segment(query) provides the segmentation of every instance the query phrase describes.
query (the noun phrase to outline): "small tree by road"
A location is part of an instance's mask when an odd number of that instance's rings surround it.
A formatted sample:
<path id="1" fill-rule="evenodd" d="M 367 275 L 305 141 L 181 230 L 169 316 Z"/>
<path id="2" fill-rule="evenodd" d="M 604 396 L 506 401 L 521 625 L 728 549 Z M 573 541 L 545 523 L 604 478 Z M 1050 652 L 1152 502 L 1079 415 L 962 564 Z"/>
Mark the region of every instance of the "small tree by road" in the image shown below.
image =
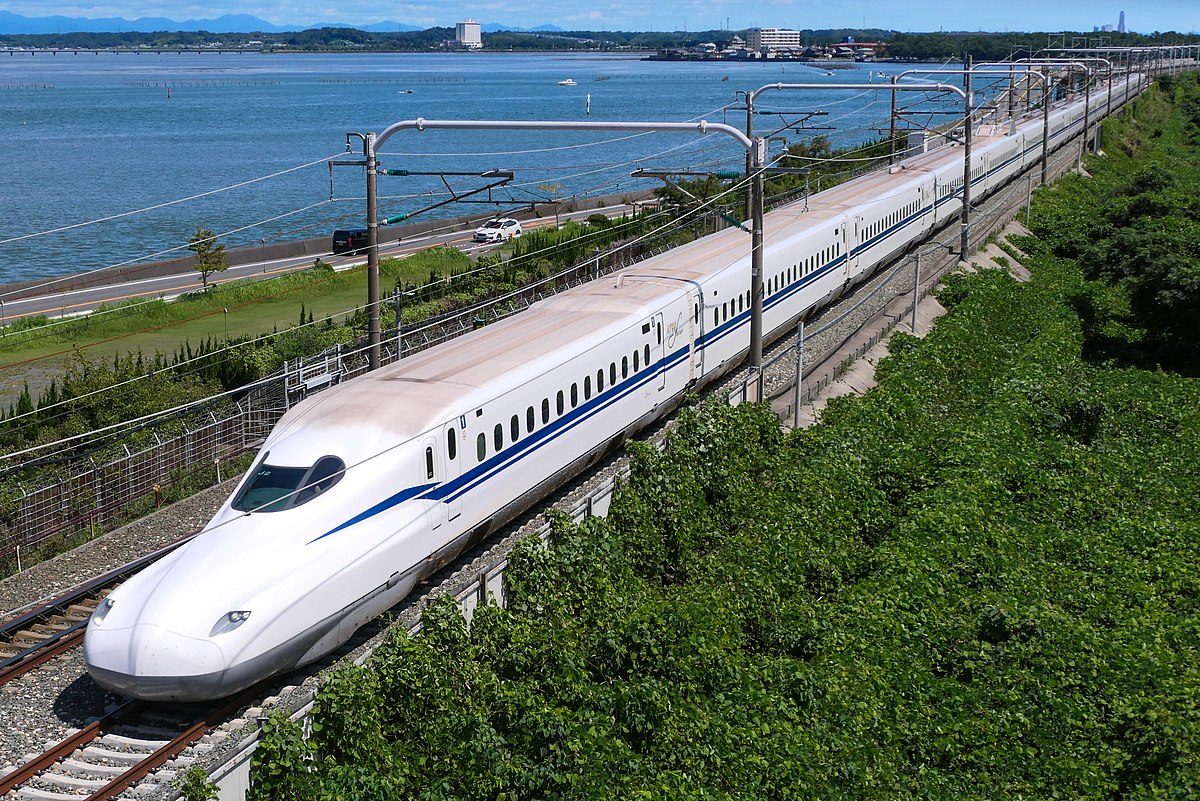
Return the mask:
<path id="1" fill-rule="evenodd" d="M 188 249 L 197 255 L 195 269 L 201 273 L 204 289 L 207 290 L 207 278 L 212 272 L 224 272 L 229 266 L 225 258 L 225 245 L 217 243 L 215 234 L 210 230 L 197 226 L 196 231 L 189 240 Z"/>
<path id="2" fill-rule="evenodd" d="M 537 185 L 536 188 L 544 192 L 548 195 L 548 201 L 554 204 L 556 223 L 556 227 L 561 227 L 559 215 L 561 204 L 561 198 L 562 184 L 557 182 Z"/>

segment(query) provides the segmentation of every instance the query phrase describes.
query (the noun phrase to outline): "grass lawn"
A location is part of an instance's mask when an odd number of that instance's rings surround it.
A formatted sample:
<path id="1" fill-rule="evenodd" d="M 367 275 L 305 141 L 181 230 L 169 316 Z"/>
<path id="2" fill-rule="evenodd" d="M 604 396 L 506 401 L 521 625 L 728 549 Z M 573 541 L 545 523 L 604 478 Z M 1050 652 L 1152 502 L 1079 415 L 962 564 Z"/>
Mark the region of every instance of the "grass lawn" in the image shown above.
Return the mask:
<path id="1" fill-rule="evenodd" d="M 140 352 L 147 354 L 176 352 L 183 342 L 199 343 L 211 337 L 215 341 L 247 334 L 259 334 L 290 327 L 299 321 L 302 309 L 318 320 L 328 316 L 337 319 L 366 304 L 366 269 L 364 265 L 338 274 L 319 267 L 264 280 L 218 283 L 206 293 L 192 293 L 174 301 L 148 300 L 102 309 L 102 313 L 56 321 L 52 325 L 15 332 L 10 329 L 0 340 L 0 406 L 16 398 L 27 381 L 34 394 L 74 359 L 76 351 L 91 361 L 109 361 L 115 353 Z M 402 272 L 406 283 L 425 284 L 433 271 L 443 276 L 468 264 L 465 254 L 446 248 L 422 252 L 405 259 L 384 259 L 380 267 L 380 292 L 386 298 Z"/>

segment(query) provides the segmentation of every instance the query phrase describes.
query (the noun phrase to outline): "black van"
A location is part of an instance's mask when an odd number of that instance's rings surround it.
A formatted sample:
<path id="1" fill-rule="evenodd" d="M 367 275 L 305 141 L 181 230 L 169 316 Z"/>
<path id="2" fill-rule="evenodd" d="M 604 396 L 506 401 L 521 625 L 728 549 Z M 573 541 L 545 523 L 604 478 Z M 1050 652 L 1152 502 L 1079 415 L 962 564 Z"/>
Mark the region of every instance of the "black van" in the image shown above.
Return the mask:
<path id="1" fill-rule="evenodd" d="M 356 229 L 336 230 L 333 235 L 332 244 L 332 250 L 333 254 L 346 254 L 357 255 L 368 252 L 368 229 Z"/>

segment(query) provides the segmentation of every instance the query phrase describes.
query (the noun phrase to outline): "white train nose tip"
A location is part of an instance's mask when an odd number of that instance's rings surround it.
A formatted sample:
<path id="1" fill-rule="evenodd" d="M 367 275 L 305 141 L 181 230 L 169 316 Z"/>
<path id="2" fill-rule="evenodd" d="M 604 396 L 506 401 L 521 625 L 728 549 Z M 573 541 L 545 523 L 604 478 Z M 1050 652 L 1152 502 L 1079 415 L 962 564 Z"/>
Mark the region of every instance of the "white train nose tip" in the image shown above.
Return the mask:
<path id="1" fill-rule="evenodd" d="M 85 638 L 84 655 L 88 671 L 101 686 L 122 694 L 148 700 L 196 700 L 219 697 L 226 666 L 225 657 L 219 648 L 211 642 L 182 635 L 154 625 L 140 624 L 131 629 L 106 630 L 99 626 L 90 626 Z"/>

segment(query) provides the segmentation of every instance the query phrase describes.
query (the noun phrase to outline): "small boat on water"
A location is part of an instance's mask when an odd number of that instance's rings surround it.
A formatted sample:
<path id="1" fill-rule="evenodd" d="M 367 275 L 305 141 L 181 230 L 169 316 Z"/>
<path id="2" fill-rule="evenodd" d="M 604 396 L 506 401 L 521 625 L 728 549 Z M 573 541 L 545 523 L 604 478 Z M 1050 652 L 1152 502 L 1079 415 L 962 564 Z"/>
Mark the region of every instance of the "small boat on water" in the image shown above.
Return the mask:
<path id="1" fill-rule="evenodd" d="M 558 82 L 558 85 L 563 86 L 575 86 L 578 84 L 573 79 L 567 78 L 569 79 L 562 80 Z"/>

